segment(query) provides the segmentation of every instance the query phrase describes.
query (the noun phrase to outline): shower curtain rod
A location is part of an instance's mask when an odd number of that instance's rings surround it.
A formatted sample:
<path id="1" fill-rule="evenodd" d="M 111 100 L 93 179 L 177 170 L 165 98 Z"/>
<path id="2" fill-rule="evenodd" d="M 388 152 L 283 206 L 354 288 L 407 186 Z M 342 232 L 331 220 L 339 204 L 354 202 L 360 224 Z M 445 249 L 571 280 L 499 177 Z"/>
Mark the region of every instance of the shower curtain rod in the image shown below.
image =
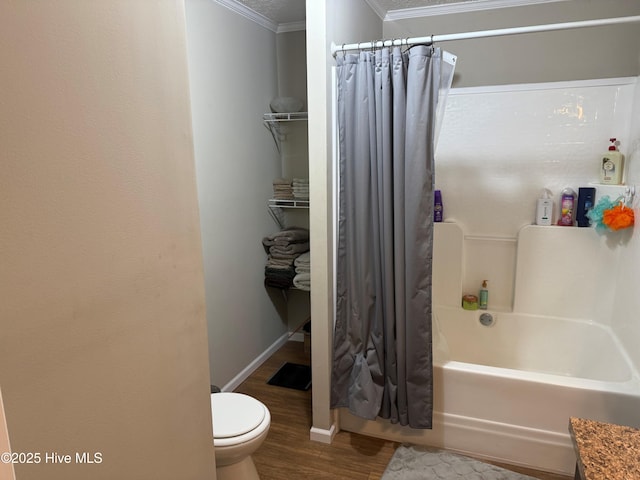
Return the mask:
<path id="1" fill-rule="evenodd" d="M 640 22 L 640 15 L 634 16 L 621 17 L 551 24 L 518 27 L 499 29 L 446 34 L 439 34 L 421 37 L 412 37 L 401 39 L 392 39 L 337 45 L 333 41 L 331 45 L 331 52 L 334 58 L 339 51 L 361 50 L 391 46 L 413 45 L 420 44 L 430 45 L 439 42 L 510 35 L 589 27 L 629 23 Z"/>

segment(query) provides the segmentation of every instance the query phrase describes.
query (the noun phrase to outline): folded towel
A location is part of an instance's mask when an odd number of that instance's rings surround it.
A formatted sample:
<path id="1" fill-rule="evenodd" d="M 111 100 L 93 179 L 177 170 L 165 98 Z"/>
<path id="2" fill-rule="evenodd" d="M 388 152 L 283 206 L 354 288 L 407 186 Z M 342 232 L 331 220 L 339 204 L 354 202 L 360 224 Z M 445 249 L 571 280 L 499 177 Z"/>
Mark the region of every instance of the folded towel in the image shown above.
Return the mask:
<path id="1" fill-rule="evenodd" d="M 293 278 L 295 277 L 295 273 L 292 268 L 284 269 L 277 269 L 266 267 L 265 270 L 265 285 L 278 288 L 285 289 L 290 288 L 293 284 Z"/>
<path id="2" fill-rule="evenodd" d="M 264 283 L 266 286 L 273 287 L 281 289 L 287 289 L 292 288 L 293 284 L 292 280 L 265 277 Z"/>
<path id="3" fill-rule="evenodd" d="M 278 245 L 285 246 L 291 243 L 304 243 L 309 241 L 309 230 L 307 229 L 296 227 L 292 227 L 292 228 L 284 230 L 273 236 L 274 245 Z"/>
<path id="4" fill-rule="evenodd" d="M 296 258 L 294 262 L 295 266 L 305 266 L 309 267 L 311 258 L 310 256 L 310 252 L 305 252 L 300 255 Z"/>
<path id="5" fill-rule="evenodd" d="M 291 267 L 284 269 L 276 268 L 272 268 L 267 266 L 265 269 L 265 276 L 275 277 L 288 278 L 293 279 L 295 276 L 295 270 Z"/>
<path id="6" fill-rule="evenodd" d="M 277 245 L 285 245 L 289 243 L 301 243 L 308 242 L 309 236 L 309 229 L 298 227 L 288 227 L 276 233 L 263 238 L 262 242 L 265 247 L 269 247 L 275 245 L 278 239 Z"/>
<path id="7" fill-rule="evenodd" d="M 269 258 L 266 263 L 265 266 L 269 268 L 282 269 L 287 269 L 291 268 L 294 264 L 290 260 L 280 259 L 276 259 L 269 257 Z"/>
<path id="8" fill-rule="evenodd" d="M 294 268 L 293 265 L 293 261 L 290 259 L 280 259 L 269 257 L 268 261 L 266 263 L 266 267 L 273 268 L 285 269 Z"/>
<path id="9" fill-rule="evenodd" d="M 310 291 L 311 287 L 310 282 L 310 274 L 306 273 L 298 274 L 293 278 L 293 286 L 299 289 L 303 290 Z"/>
<path id="10" fill-rule="evenodd" d="M 270 253 L 269 258 L 272 260 L 278 260 L 291 262 L 290 263 L 292 266 L 298 254 L 286 254 Z"/>
<path id="11" fill-rule="evenodd" d="M 292 184 L 292 180 L 291 179 L 283 178 L 277 178 L 273 180 L 273 183 L 274 187 L 278 185 L 290 185 Z"/>
<path id="12" fill-rule="evenodd" d="M 305 252 L 309 252 L 309 242 L 301 242 L 299 243 L 290 243 L 286 245 L 279 245 L 277 244 L 269 248 L 269 253 L 276 255 L 280 254 L 281 255 L 296 254 L 296 257 Z"/>
<path id="13" fill-rule="evenodd" d="M 274 193 L 274 199 L 279 200 L 291 200 L 295 199 L 294 195 L 292 194 L 279 193 L 277 194 Z"/>
<path id="14" fill-rule="evenodd" d="M 293 199 L 293 191 L 292 187 L 291 180 L 287 179 L 277 179 L 273 181 L 273 186 L 274 198 L 284 200 Z"/>

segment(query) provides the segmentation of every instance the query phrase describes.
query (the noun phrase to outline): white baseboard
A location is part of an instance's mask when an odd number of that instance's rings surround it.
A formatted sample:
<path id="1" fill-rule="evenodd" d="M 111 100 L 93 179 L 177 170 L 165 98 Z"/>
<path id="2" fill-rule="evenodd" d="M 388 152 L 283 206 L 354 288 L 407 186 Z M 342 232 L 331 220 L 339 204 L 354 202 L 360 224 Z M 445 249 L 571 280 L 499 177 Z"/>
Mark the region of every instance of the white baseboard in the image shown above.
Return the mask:
<path id="1" fill-rule="evenodd" d="M 335 423 L 331 425 L 329 430 L 312 427 L 310 430 L 310 440 L 326 444 L 331 444 L 338 430 Z"/>
<path id="2" fill-rule="evenodd" d="M 234 390 L 254 372 L 261 365 L 290 339 L 290 333 L 286 333 L 279 338 L 269 347 L 229 382 L 220 389 L 224 392 L 229 392 Z"/>

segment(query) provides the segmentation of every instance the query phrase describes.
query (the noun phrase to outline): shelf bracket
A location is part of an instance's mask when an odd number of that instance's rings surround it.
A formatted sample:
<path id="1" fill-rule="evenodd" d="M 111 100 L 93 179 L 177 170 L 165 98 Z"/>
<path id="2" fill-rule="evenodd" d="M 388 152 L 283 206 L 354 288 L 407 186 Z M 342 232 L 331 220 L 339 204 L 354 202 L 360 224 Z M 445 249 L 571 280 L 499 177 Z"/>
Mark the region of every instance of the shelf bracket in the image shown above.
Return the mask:
<path id="1" fill-rule="evenodd" d="M 268 205 L 268 211 L 275 223 L 279 226 L 281 230 L 285 228 L 284 215 L 283 209 L 278 206 Z"/>
<path id="2" fill-rule="evenodd" d="M 279 153 L 281 153 L 281 142 L 286 139 L 286 135 L 288 132 L 287 123 L 299 121 L 307 121 L 307 112 L 293 112 L 291 113 L 268 113 L 263 115 L 263 122 L 265 126 L 270 132 L 273 138 Z"/>

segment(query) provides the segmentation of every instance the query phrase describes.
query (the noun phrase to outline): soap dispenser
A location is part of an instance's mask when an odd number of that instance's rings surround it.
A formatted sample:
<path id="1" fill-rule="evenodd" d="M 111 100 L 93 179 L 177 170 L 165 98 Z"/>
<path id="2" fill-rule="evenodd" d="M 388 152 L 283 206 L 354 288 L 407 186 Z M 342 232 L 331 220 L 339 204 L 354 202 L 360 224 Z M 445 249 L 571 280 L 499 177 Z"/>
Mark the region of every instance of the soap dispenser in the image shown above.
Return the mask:
<path id="1" fill-rule="evenodd" d="M 487 310 L 488 306 L 488 280 L 483 280 L 481 290 L 480 288 L 479 295 L 479 308 L 483 310 Z"/>
<path id="2" fill-rule="evenodd" d="M 623 168 L 624 158 L 621 152 L 618 151 L 617 147 L 619 143 L 616 138 L 610 138 L 611 145 L 609 147 L 607 152 L 602 155 L 601 164 L 601 183 L 606 184 L 617 185 L 622 184 L 623 176 Z"/>
<path id="3" fill-rule="evenodd" d="M 551 198 L 549 190 L 543 189 L 540 197 L 537 202 L 536 219 L 536 225 L 546 226 L 550 226 L 552 224 L 553 206 L 553 201 Z"/>

